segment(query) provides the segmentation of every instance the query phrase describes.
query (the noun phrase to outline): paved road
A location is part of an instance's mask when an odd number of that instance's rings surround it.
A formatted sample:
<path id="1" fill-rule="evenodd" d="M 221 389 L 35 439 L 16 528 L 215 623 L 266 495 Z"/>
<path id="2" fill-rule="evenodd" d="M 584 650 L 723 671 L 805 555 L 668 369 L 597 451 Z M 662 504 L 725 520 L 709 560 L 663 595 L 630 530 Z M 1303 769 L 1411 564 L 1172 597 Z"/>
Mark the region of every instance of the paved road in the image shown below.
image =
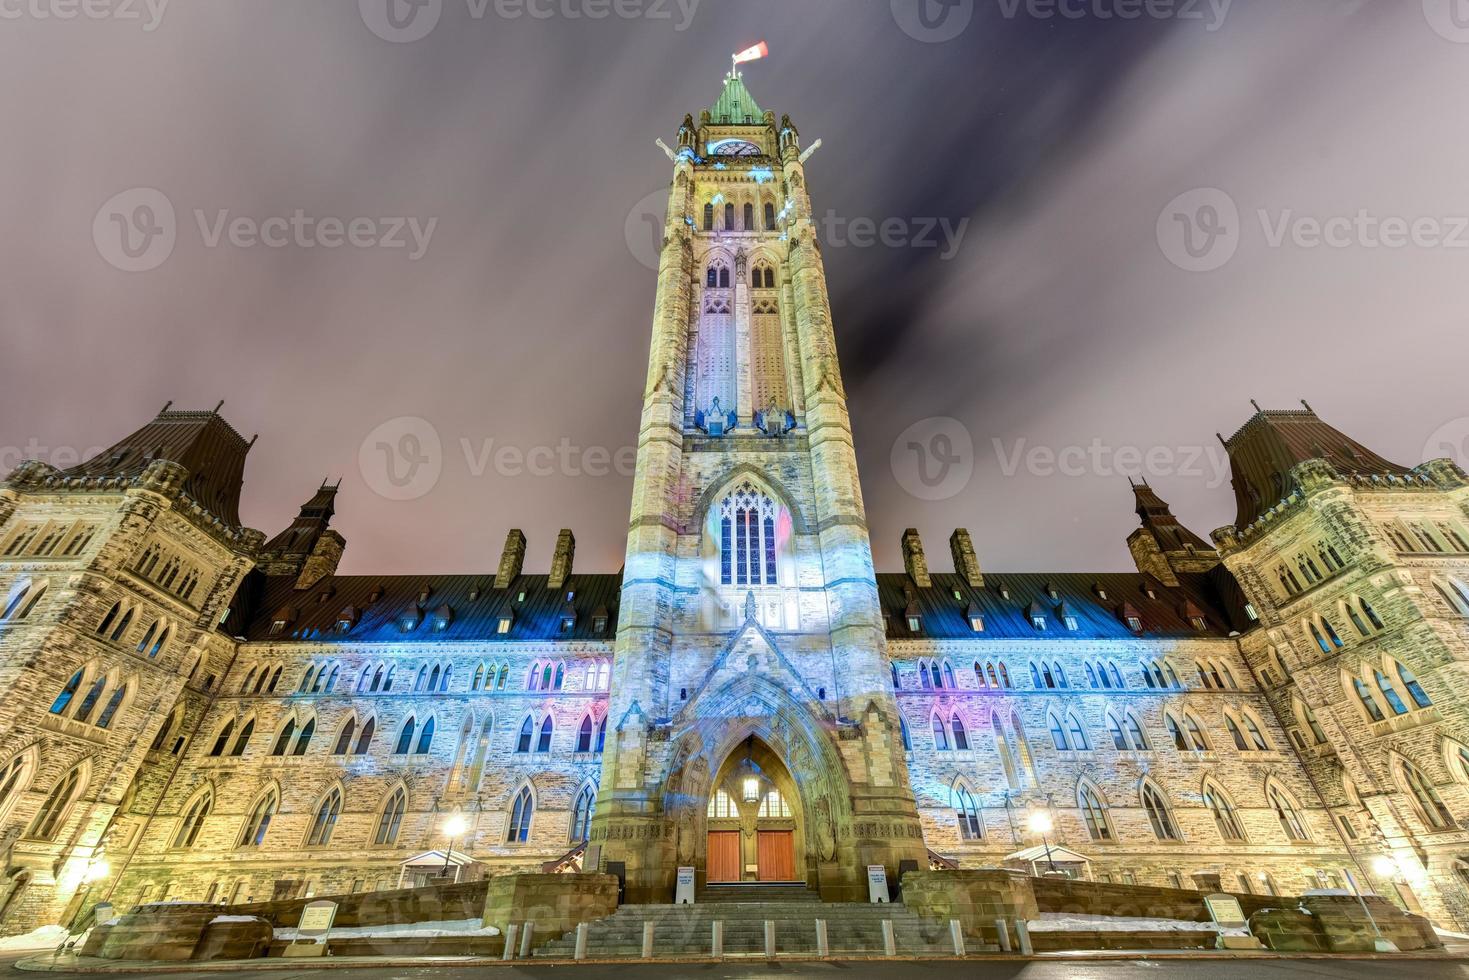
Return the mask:
<path id="1" fill-rule="evenodd" d="M 1469 961 L 1354 960 L 1155 961 L 1021 961 L 946 963 L 901 962 L 813 963 L 768 964 L 763 962 L 679 965 L 592 965 L 575 968 L 546 966 L 484 967 L 426 966 L 320 970 L 306 969 L 219 971 L 162 974 L 180 980 L 222 980 L 247 977 L 256 980 L 483 980 L 487 977 L 508 980 L 565 980 L 577 978 L 588 980 L 779 980 L 802 978 L 817 980 L 1073 980 L 1347 980 L 1469 980 Z M 0 976 L 7 980 L 30 978 L 94 978 L 98 975 L 27 973 L 12 969 L 17 956 L 0 956 Z"/>

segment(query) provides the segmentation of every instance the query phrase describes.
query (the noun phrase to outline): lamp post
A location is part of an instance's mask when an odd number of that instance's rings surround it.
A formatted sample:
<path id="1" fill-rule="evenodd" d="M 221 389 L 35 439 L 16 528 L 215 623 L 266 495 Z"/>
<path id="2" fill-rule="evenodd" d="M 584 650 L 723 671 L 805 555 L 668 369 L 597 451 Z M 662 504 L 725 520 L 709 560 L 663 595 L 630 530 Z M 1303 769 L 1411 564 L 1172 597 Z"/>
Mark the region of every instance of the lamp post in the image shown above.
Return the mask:
<path id="1" fill-rule="evenodd" d="M 1398 952 L 1398 947 L 1384 936 L 1372 912 L 1367 904 L 1355 877 L 1348 869 L 1346 873 L 1354 892 L 1376 935 L 1374 946 L 1376 952 Z M 1380 855 L 1372 861 L 1373 872 L 1380 878 L 1386 878 L 1390 880 L 1396 876 L 1398 868 L 1395 862 L 1387 855 Z"/>
<path id="2" fill-rule="evenodd" d="M 1028 822 L 1029 829 L 1042 837 L 1046 858 L 1050 872 L 1055 874 L 1056 870 L 1047 835 L 1053 830 L 1053 822 L 1048 813 L 1041 811 L 1035 811 L 1030 816 Z"/>
<path id="3" fill-rule="evenodd" d="M 76 912 L 70 920 L 73 925 L 81 915 L 95 883 L 105 879 L 109 876 L 111 870 L 109 862 L 104 859 L 96 859 L 89 862 L 83 872 L 81 880 L 85 886 L 76 905 Z"/>
<path id="4" fill-rule="evenodd" d="M 466 833 L 468 829 L 468 822 L 462 814 L 455 813 L 446 820 L 443 829 L 449 840 L 448 848 L 446 852 L 443 876 L 447 877 L 450 868 L 452 853 L 455 841 Z"/>

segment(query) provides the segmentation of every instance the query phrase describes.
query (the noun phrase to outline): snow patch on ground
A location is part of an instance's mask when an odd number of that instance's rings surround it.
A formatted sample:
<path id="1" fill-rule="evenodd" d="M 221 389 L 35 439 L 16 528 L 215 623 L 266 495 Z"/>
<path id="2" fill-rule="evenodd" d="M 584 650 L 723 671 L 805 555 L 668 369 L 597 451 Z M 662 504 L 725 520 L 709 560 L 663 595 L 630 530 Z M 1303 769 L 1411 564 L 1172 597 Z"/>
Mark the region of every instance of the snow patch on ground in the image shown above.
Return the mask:
<path id="1" fill-rule="evenodd" d="M 58 925 L 48 925 L 39 928 L 27 934 L 0 938 L 0 951 L 34 950 L 39 949 L 53 949 L 66 939 L 69 933 L 66 927 Z"/>
<path id="2" fill-rule="evenodd" d="M 498 936 L 500 932 L 497 928 L 483 925 L 480 919 L 444 920 L 331 929 L 329 938 L 338 939 L 377 938 L 386 939 L 408 939 L 450 937 Z M 305 938 L 320 938 L 312 936 L 302 936 L 297 928 L 278 928 L 273 932 L 277 940 L 293 940 Z"/>
<path id="3" fill-rule="evenodd" d="M 1181 920 L 1127 917 L 1074 915 L 1065 913 L 1042 913 L 1039 918 L 1030 921 L 1027 926 L 1031 932 L 1084 931 L 1102 932 L 1125 931 L 1147 932 L 1212 931 L 1225 935 L 1250 935 L 1248 928 L 1230 928 L 1211 922 L 1200 922 Z"/>
<path id="4" fill-rule="evenodd" d="M 257 917 L 253 916 L 231 915 L 222 915 L 214 917 L 210 920 L 210 924 L 221 923 L 241 923 L 246 922 L 265 921 Z"/>

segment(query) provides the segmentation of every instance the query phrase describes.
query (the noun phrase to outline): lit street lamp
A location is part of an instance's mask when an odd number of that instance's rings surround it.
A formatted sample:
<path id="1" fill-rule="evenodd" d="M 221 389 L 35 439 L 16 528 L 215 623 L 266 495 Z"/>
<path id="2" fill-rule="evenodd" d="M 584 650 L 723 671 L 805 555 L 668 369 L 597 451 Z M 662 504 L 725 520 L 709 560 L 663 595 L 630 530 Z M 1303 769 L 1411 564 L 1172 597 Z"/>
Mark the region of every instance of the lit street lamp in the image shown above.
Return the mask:
<path id="1" fill-rule="evenodd" d="M 1046 859 L 1051 873 L 1056 873 L 1056 868 L 1047 836 L 1052 830 L 1054 825 L 1052 819 L 1045 811 L 1034 811 L 1029 818 L 1028 825 L 1031 832 L 1041 836 L 1045 850 Z"/>
<path id="2" fill-rule="evenodd" d="M 446 852 L 443 876 L 447 877 L 450 868 L 452 853 L 455 841 L 468 831 L 468 822 L 462 814 L 456 813 L 448 818 L 444 825 L 443 829 L 450 841 Z"/>

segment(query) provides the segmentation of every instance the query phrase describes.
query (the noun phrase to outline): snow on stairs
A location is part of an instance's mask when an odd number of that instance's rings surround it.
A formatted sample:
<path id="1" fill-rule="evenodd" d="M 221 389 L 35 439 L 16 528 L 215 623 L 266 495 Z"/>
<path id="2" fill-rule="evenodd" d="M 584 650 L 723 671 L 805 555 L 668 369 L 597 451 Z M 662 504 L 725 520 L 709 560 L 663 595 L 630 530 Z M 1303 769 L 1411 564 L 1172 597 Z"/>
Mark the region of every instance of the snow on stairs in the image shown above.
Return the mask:
<path id="1" fill-rule="evenodd" d="M 610 916 L 589 925 L 588 958 L 640 958 L 645 922 L 654 923 L 654 957 L 710 956 L 713 922 L 724 922 L 724 955 L 729 956 L 764 956 L 766 920 L 775 922 L 777 955 L 816 955 L 816 920 L 826 920 L 831 955 L 884 955 L 882 921 L 892 919 L 898 956 L 953 956 L 948 925 L 924 919 L 901 905 L 823 904 L 799 895 L 788 901 L 762 900 L 758 902 L 733 901 L 728 895 L 697 905 L 626 905 Z M 538 948 L 536 957 L 571 959 L 575 953 L 575 931 Z"/>

